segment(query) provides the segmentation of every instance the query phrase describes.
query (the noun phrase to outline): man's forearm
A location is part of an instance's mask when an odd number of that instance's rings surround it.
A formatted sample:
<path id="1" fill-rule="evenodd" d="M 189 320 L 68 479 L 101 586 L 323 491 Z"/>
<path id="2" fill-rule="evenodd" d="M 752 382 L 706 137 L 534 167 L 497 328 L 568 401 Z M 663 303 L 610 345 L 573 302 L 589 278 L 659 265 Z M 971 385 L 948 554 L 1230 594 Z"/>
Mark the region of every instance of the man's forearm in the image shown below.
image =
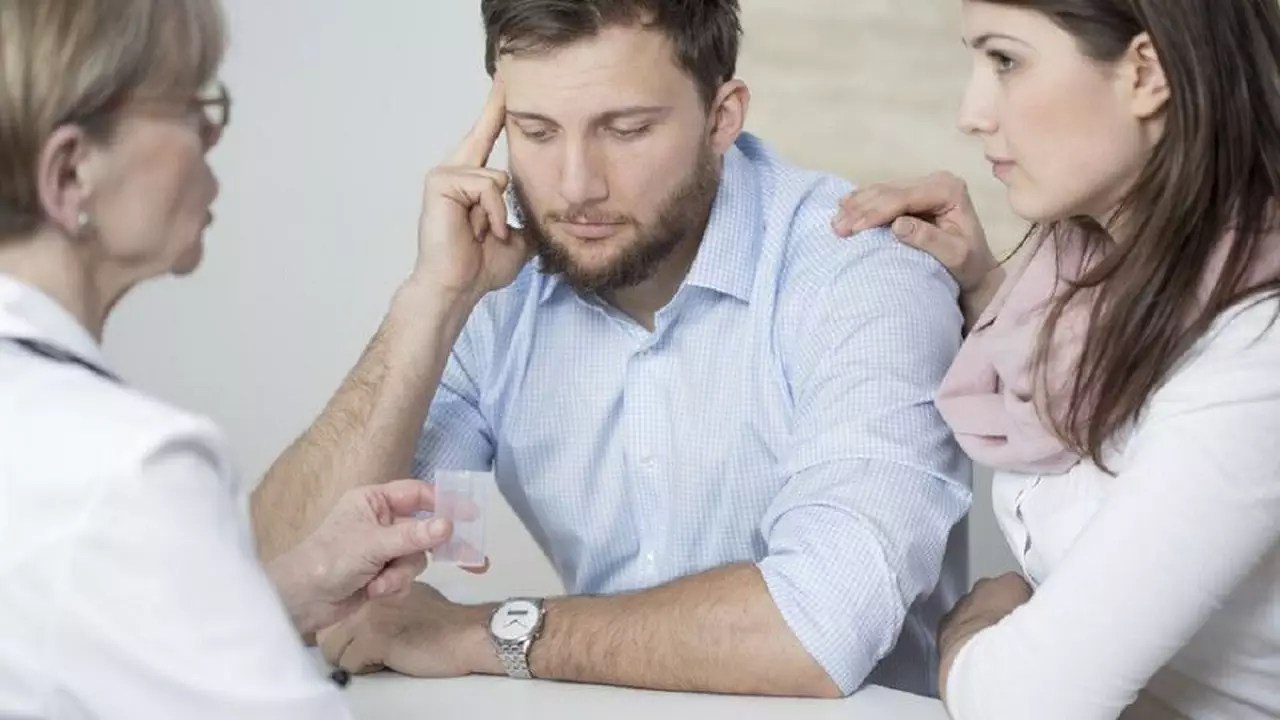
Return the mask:
<path id="1" fill-rule="evenodd" d="M 544 634 L 534 643 L 529 662 L 535 678 L 679 691 L 840 698 L 840 690 L 794 635 L 778 611 L 756 566 L 743 564 L 714 570 L 638 593 L 608 597 L 572 597 L 547 600 Z"/>
<path id="2" fill-rule="evenodd" d="M 453 345 L 474 306 L 474 299 L 450 297 L 428 286 L 410 281 L 399 289 L 380 328 L 354 368 L 314 424 L 284 452 L 269 470 L 252 497 L 253 520 L 262 558 L 269 561 L 294 546 L 314 528 L 342 494 L 352 488 L 408 476 L 415 445 Z"/>

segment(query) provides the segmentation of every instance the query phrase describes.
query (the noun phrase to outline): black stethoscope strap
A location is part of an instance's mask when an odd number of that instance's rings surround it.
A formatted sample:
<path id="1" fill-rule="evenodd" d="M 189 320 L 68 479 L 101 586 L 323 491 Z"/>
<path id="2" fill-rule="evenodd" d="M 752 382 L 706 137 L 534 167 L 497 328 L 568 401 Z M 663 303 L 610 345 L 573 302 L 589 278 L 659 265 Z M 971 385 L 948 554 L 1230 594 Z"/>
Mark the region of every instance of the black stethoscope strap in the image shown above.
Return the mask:
<path id="1" fill-rule="evenodd" d="M 122 383 L 121 379 L 112 373 L 60 347 L 43 341 L 27 338 L 0 338 L 0 341 L 7 341 L 19 346 L 34 355 L 55 362 L 80 366 L 103 378 L 116 383 Z"/>

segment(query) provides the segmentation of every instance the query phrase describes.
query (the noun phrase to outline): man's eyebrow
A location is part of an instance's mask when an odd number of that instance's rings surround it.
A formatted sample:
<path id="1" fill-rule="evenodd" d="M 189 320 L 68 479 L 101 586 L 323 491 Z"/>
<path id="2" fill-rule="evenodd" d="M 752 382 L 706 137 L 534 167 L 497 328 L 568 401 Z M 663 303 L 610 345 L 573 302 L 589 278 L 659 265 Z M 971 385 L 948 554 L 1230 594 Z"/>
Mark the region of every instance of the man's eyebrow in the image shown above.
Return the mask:
<path id="1" fill-rule="evenodd" d="M 640 116 L 656 116 L 669 114 L 673 109 L 668 106 L 630 106 L 601 113 L 596 119 L 600 124 L 607 124 L 614 121 L 632 118 Z"/>
<path id="2" fill-rule="evenodd" d="M 620 120 L 643 116 L 665 116 L 671 112 L 672 108 L 668 106 L 628 106 L 607 111 L 599 114 L 593 120 L 593 124 L 607 124 Z M 554 119 L 538 113 L 508 109 L 507 116 L 518 121 L 539 122 L 554 125 L 559 125 Z"/>
<path id="3" fill-rule="evenodd" d="M 510 118 L 518 120 L 542 122 L 550 124 L 556 124 L 551 118 L 536 113 L 508 110 L 506 115 Z"/>

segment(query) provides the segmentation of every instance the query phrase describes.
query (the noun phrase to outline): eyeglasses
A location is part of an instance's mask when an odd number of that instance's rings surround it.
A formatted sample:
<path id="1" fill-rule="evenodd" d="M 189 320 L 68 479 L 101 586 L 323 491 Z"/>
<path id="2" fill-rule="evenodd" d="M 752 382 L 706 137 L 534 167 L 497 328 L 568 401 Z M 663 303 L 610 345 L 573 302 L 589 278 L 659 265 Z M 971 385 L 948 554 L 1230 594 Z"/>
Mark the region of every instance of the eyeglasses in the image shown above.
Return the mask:
<path id="1" fill-rule="evenodd" d="M 86 118 L 69 118 L 67 122 L 90 122 L 110 116 L 127 114 L 173 116 L 176 111 L 198 122 L 198 131 L 206 147 L 210 148 L 218 142 L 230 121 L 231 99 L 227 86 L 222 81 L 213 81 L 188 99 L 158 97 L 136 98 L 123 105 L 112 105 Z"/>
<path id="2" fill-rule="evenodd" d="M 191 104 L 192 110 L 200 112 L 202 123 L 202 134 L 207 145 L 211 146 L 216 143 L 229 124 L 232 100 L 227 86 L 222 81 L 216 81 L 199 93 L 192 99 Z"/>

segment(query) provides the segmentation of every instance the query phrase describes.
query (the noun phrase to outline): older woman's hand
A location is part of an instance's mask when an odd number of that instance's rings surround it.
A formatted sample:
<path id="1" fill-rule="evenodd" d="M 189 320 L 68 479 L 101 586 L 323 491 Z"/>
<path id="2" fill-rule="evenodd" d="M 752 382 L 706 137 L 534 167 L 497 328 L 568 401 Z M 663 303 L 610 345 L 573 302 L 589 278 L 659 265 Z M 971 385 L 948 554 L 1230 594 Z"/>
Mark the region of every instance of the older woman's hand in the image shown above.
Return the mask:
<path id="1" fill-rule="evenodd" d="M 420 480 L 402 480 L 384 484 L 357 488 L 345 493 L 319 527 L 298 546 L 271 562 L 266 568 L 299 631 L 305 634 L 333 624 L 358 609 L 367 600 L 405 591 L 427 567 L 426 552 L 446 542 L 452 534 L 451 523 L 442 519 L 416 519 L 416 513 L 434 510 L 434 487 Z"/>

